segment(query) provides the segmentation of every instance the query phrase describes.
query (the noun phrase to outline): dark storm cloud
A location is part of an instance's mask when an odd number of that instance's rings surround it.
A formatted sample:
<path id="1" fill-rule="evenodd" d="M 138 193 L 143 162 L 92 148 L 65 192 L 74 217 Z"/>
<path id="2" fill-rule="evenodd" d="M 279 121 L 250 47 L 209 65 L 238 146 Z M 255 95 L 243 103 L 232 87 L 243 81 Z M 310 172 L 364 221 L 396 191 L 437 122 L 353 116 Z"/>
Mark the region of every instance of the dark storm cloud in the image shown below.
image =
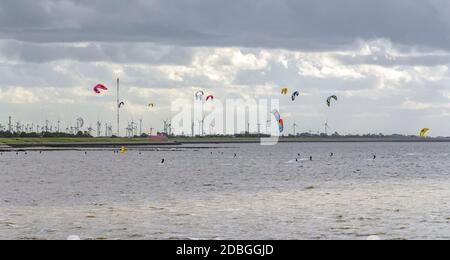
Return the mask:
<path id="1" fill-rule="evenodd" d="M 0 35 L 4 38 L 26 41 L 52 42 L 107 41 L 143 41 L 174 45 L 211 46 L 235 46 L 321 50 L 347 46 L 356 39 L 387 38 L 398 44 L 425 46 L 435 48 L 448 49 L 450 45 L 449 13 L 449 2 L 440 0 L 345 0 L 313 0 L 228 0 L 95 0 L 15 0 L 0 2 Z"/>

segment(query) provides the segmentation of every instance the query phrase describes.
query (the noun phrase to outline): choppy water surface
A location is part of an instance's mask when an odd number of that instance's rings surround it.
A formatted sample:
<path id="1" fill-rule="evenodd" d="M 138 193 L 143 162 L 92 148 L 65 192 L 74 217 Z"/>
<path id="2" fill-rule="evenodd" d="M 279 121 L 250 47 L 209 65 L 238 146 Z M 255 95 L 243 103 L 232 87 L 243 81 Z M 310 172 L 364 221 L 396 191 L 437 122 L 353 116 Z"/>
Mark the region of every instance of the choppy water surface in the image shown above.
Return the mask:
<path id="1" fill-rule="evenodd" d="M 89 151 L 87 155 L 80 151 L 53 152 L 20 154 L 4 153 L 0 157 L 0 239 L 64 239 L 71 235 L 77 235 L 84 239 L 365 239 L 372 234 L 384 239 L 450 239 L 450 144 L 346 143 L 322 144 L 303 144 L 299 143 L 264 147 L 257 145 L 219 145 L 223 148 L 150 151 L 131 151 L 122 156 L 109 151 Z M 165 165 L 159 164 L 162 158 L 166 159 Z M 301 156 L 299 162 L 295 160 L 299 152 Z M 330 158 L 330 152 L 334 152 L 334 157 Z M 378 160 L 372 160 L 374 153 Z"/>

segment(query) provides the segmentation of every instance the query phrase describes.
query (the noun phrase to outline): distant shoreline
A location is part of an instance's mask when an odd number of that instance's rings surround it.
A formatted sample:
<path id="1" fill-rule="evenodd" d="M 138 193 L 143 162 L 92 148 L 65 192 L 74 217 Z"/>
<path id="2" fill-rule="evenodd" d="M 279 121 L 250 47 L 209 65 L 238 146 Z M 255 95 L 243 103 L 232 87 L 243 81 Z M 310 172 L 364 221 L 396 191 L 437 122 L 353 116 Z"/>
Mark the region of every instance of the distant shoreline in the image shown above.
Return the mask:
<path id="1" fill-rule="evenodd" d="M 282 137 L 279 139 L 279 143 L 341 143 L 374 142 L 415 142 L 419 143 L 438 142 L 450 142 L 450 138 L 430 138 L 408 137 L 402 137 L 398 138 L 390 137 L 327 137 Z M 178 139 L 175 141 L 184 144 L 209 143 L 215 144 L 220 143 L 260 143 L 260 138 L 230 138 L 226 139 L 214 138 L 199 138 L 193 139 L 188 138 L 184 139 Z"/>
<path id="2" fill-rule="evenodd" d="M 73 139 L 46 138 L 40 141 L 35 138 L 30 139 L 22 138 L 0 139 L 0 152 L 11 149 L 44 148 L 115 148 L 123 146 L 128 147 L 158 147 L 203 144 L 256 144 L 260 143 L 260 138 L 233 138 L 229 137 L 219 138 L 212 138 L 206 137 L 204 138 L 172 138 L 167 141 L 152 141 L 141 138 L 131 139 L 122 138 L 118 139 L 114 138 L 103 138 L 99 139 L 91 138 L 71 138 Z M 305 137 L 284 137 L 279 139 L 279 143 L 445 143 L 450 142 L 450 138 L 426 138 L 404 137 L 396 138 L 392 137 Z"/>

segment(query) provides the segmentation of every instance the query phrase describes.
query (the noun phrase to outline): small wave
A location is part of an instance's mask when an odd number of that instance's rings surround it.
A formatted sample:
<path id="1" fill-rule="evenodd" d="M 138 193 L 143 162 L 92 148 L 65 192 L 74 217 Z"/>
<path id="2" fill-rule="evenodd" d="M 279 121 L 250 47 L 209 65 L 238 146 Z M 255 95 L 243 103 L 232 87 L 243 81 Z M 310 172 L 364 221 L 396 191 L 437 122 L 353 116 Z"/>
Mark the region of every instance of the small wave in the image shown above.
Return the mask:
<path id="1" fill-rule="evenodd" d="M 285 164 L 292 164 L 296 162 L 295 160 L 292 160 L 285 162 Z"/>
<path id="2" fill-rule="evenodd" d="M 405 156 L 420 156 L 423 154 L 417 153 L 406 153 Z"/>

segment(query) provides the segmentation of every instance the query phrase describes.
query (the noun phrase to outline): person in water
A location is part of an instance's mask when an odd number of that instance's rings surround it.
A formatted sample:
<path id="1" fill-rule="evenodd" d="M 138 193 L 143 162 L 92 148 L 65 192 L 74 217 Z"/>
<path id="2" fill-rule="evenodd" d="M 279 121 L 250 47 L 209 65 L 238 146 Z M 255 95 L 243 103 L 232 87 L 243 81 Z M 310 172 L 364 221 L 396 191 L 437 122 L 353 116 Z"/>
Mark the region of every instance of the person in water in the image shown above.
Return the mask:
<path id="1" fill-rule="evenodd" d="M 377 156 L 375 154 L 373 157 L 373 160 L 376 160 L 377 158 Z"/>
<path id="2" fill-rule="evenodd" d="M 161 164 L 164 164 L 165 163 L 165 159 L 164 158 L 161 160 Z"/>
<path id="3" fill-rule="evenodd" d="M 310 161 L 313 161 L 313 157 L 311 155 L 310 157 Z"/>
<path id="4" fill-rule="evenodd" d="M 333 157 L 334 155 L 334 153 L 332 153 L 331 152 L 330 157 Z"/>

